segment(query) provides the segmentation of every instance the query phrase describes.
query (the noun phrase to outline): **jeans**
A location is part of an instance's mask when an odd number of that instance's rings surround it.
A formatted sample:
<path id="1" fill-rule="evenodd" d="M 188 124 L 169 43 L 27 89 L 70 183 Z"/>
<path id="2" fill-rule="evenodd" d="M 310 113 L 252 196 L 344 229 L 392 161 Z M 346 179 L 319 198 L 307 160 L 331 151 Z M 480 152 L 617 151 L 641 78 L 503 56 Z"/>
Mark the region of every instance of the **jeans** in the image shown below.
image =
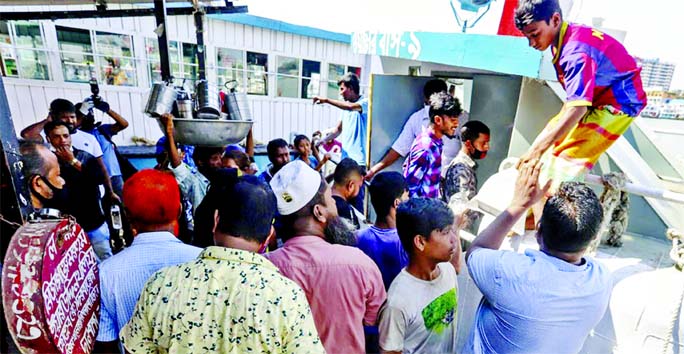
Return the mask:
<path id="1" fill-rule="evenodd" d="M 110 176 L 111 183 L 113 191 L 119 198 L 123 199 L 122 191 L 124 182 L 122 177 L 123 176 L 120 175 L 116 176 Z"/>
<path id="2" fill-rule="evenodd" d="M 103 223 L 101 226 L 96 229 L 86 232 L 88 235 L 93 248 L 100 262 L 101 262 L 113 255 L 110 244 L 110 238 L 109 229 L 107 223 Z"/>

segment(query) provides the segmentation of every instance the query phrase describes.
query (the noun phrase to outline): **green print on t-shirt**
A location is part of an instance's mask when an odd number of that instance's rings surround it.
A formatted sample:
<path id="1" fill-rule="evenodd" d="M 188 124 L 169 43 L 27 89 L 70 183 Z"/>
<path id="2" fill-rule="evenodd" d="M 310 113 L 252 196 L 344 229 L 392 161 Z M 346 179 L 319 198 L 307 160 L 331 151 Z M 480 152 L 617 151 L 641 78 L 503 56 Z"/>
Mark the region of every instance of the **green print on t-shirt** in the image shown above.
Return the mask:
<path id="1" fill-rule="evenodd" d="M 439 334 L 453 322 L 456 313 L 457 305 L 457 298 L 456 289 L 454 288 L 441 295 L 424 308 L 421 313 L 426 327 L 428 330 Z"/>

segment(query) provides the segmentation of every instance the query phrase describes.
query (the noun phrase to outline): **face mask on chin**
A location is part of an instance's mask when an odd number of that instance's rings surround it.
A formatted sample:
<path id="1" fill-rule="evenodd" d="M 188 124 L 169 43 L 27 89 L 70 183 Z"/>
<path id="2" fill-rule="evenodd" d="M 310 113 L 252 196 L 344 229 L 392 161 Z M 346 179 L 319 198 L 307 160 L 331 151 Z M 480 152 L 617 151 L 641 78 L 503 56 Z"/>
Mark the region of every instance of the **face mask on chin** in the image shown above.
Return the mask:
<path id="1" fill-rule="evenodd" d="M 66 187 L 60 189 L 51 184 L 48 179 L 42 176 L 39 176 L 44 182 L 50 188 L 52 192 L 52 198 L 46 198 L 32 188 L 31 192 L 41 201 L 44 207 L 49 208 L 57 209 L 61 211 L 65 211 L 68 206 L 68 193 Z"/>
<path id="2" fill-rule="evenodd" d="M 482 159 L 485 157 L 486 157 L 487 153 L 486 151 L 482 151 L 477 149 L 473 147 L 473 151 L 474 150 L 471 154 L 471 156 L 472 158 L 477 160 Z"/>

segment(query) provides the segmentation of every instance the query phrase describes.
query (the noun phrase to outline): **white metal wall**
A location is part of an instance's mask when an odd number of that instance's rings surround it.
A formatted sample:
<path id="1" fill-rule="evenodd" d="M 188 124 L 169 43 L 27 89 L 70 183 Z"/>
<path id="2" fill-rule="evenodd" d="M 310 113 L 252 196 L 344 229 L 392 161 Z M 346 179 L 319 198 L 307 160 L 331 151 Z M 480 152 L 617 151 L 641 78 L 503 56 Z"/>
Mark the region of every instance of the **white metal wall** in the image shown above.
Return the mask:
<path id="1" fill-rule="evenodd" d="M 277 137 L 289 138 L 291 132 L 310 134 L 316 130 L 327 128 L 336 124 L 340 111 L 327 105 L 313 105 L 310 100 L 275 97 L 277 55 L 313 60 L 321 62 L 321 94 L 325 94 L 328 63 L 362 67 L 362 84 L 369 81 L 365 56 L 354 54 L 348 44 L 223 21 L 210 19 L 206 24 L 207 64 L 207 77 L 210 82 L 215 82 L 216 47 L 222 47 L 268 53 L 269 87 L 269 96 L 249 96 L 250 105 L 255 122 L 254 128 L 255 140 L 264 142 Z M 163 134 L 155 121 L 141 113 L 146 101 L 149 84 L 147 60 L 144 50 L 144 37 L 154 38 L 155 21 L 153 17 L 42 21 L 49 55 L 51 81 L 30 80 L 5 77 L 4 82 L 17 134 L 26 126 L 45 118 L 50 100 L 61 97 L 78 102 L 90 95 L 89 85 L 64 82 L 56 38 L 55 25 L 98 30 L 133 35 L 134 51 L 139 87 L 121 87 L 100 85 L 101 94 L 110 104 L 112 108 L 129 120 L 130 126 L 114 139 L 119 145 L 130 145 L 134 136 L 155 140 Z M 191 16 L 168 16 L 168 39 L 196 43 L 194 24 Z M 0 11 L 36 11 L 36 7 L 0 7 Z M 41 7 L 45 10 L 64 10 L 64 6 Z M 112 120 L 107 117 L 99 117 L 106 123 Z"/>

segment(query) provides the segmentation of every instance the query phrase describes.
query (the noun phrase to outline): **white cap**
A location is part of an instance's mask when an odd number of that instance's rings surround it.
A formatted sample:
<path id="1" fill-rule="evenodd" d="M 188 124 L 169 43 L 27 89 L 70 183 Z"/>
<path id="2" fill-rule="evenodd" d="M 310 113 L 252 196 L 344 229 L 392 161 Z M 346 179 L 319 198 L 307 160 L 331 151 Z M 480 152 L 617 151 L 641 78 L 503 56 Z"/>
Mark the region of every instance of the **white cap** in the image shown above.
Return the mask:
<path id="1" fill-rule="evenodd" d="M 287 164 L 278 171 L 273 177 L 270 183 L 271 188 L 275 194 L 277 199 L 277 205 L 280 215 L 289 215 L 298 211 L 311 201 L 318 192 L 322 180 L 321 175 L 301 160 L 298 159 Z"/>

